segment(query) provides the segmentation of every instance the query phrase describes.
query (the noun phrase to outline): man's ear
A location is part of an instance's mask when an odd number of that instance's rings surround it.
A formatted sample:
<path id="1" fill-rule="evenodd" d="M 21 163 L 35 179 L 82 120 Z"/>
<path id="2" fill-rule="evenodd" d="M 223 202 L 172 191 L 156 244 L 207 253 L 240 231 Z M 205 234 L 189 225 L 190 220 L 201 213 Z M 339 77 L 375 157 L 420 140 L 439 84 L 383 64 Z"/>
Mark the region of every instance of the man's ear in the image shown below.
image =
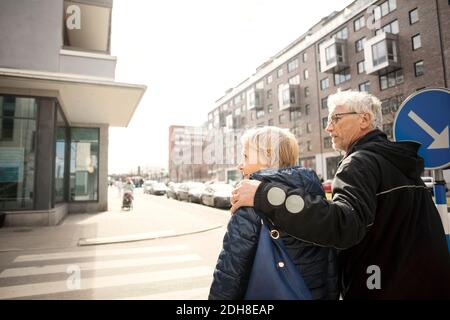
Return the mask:
<path id="1" fill-rule="evenodd" d="M 360 123 L 361 129 L 366 129 L 370 127 L 372 123 L 373 117 L 370 113 L 363 113 L 361 117 L 362 121 Z"/>

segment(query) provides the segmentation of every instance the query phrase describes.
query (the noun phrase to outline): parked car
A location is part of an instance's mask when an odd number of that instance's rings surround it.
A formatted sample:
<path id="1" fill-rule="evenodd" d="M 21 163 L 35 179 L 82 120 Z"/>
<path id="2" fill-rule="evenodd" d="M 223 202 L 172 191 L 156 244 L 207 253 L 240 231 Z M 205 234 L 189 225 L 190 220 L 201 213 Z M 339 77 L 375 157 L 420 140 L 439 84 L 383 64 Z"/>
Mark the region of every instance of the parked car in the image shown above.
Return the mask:
<path id="1" fill-rule="evenodd" d="M 147 180 L 144 182 L 143 189 L 143 193 L 146 194 L 150 194 L 151 192 L 152 186 L 157 182 L 154 180 Z"/>
<path id="2" fill-rule="evenodd" d="M 208 185 L 205 189 L 203 195 L 202 193 L 201 201 L 204 205 L 220 208 L 225 208 L 227 209 L 231 207 L 231 193 L 233 189 L 231 185 L 224 183 L 213 183 L 215 184 Z"/>
<path id="3" fill-rule="evenodd" d="M 150 194 L 157 195 L 163 195 L 166 193 L 167 189 L 166 185 L 163 183 L 158 182 L 153 184 L 150 190 Z"/>
<path id="4" fill-rule="evenodd" d="M 189 201 L 189 190 L 194 188 L 203 186 L 203 183 L 199 182 L 185 182 L 187 183 L 182 183 L 179 187 L 178 196 L 178 200 L 184 200 Z"/>
<path id="5" fill-rule="evenodd" d="M 174 182 L 170 183 L 169 184 L 167 188 L 166 194 L 167 198 L 172 198 L 177 200 L 178 199 L 178 195 L 180 183 L 172 183 Z"/>
<path id="6" fill-rule="evenodd" d="M 429 191 L 433 194 L 434 190 L 433 192 L 434 179 L 433 177 L 425 176 L 426 177 L 421 177 L 422 180 Z"/>
<path id="7" fill-rule="evenodd" d="M 203 183 L 199 183 L 201 184 L 192 184 L 188 191 L 188 202 L 199 203 L 201 203 L 201 197 L 206 187 Z"/>
<path id="8" fill-rule="evenodd" d="M 334 180 L 329 179 L 327 180 L 322 183 L 322 187 L 323 187 L 325 193 L 331 193 L 332 191 L 332 181 Z"/>

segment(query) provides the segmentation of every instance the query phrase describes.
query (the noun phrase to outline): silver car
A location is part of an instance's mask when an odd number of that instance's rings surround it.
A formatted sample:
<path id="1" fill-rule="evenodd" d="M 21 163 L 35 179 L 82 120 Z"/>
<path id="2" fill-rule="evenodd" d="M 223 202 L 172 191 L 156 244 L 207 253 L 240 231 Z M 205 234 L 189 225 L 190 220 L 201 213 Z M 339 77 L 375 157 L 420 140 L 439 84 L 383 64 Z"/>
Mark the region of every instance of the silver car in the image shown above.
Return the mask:
<path id="1" fill-rule="evenodd" d="M 220 208 L 225 208 L 227 209 L 231 207 L 231 193 L 233 189 L 231 185 L 224 183 L 215 183 L 207 186 L 204 192 L 201 197 L 202 203 L 208 206 Z"/>

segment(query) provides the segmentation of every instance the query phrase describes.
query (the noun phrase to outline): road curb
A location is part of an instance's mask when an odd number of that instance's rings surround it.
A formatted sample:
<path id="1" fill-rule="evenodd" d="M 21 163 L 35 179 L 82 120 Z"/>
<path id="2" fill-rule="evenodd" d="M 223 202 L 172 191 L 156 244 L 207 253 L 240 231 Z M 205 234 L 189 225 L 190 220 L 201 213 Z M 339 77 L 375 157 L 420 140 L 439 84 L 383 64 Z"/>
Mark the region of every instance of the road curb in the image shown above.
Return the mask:
<path id="1" fill-rule="evenodd" d="M 223 224 L 206 228 L 192 231 L 185 232 L 175 233 L 171 230 L 167 230 L 158 232 L 146 233 L 134 234 L 121 236 L 111 237 L 87 238 L 80 238 L 78 242 L 78 246 L 84 246 L 101 245 L 132 242 L 150 240 L 168 238 L 190 235 L 201 233 L 221 228 L 225 225 Z"/>

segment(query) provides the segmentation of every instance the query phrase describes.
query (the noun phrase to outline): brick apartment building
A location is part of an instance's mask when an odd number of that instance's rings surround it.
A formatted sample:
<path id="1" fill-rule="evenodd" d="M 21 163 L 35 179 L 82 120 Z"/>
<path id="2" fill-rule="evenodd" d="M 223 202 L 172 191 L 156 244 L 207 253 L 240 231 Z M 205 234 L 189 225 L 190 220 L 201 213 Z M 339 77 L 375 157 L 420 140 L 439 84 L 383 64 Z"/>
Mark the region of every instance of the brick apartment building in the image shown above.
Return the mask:
<path id="1" fill-rule="evenodd" d="M 248 128 L 270 125 L 288 128 L 297 136 L 300 148 L 300 164 L 315 169 L 325 180 L 333 177 L 341 154 L 333 150 L 331 140 L 325 130 L 328 114 L 327 97 L 338 89 L 367 91 L 376 96 L 382 101 L 383 129 L 391 139 L 395 114 L 404 99 L 411 94 L 426 87 L 447 87 L 450 74 L 450 0 L 361 0 L 355 1 L 339 12 L 334 12 L 320 21 L 292 43 L 260 66 L 254 74 L 234 88 L 228 90 L 215 104 L 213 109 L 209 112 L 207 126 L 209 135 L 226 135 L 232 132 L 238 133 L 233 141 L 239 145 L 238 134 Z M 239 175 L 235 169 L 240 157 L 235 145 L 223 145 L 224 152 L 230 152 L 234 157 L 234 163 L 214 163 L 208 166 L 208 176 L 220 180 L 230 180 Z"/>
<path id="2" fill-rule="evenodd" d="M 206 131 L 202 127 L 182 126 L 169 126 L 169 180 L 174 182 L 197 181 L 204 181 L 209 180 L 207 173 L 207 166 L 203 164 L 203 153 L 206 135 Z"/>

